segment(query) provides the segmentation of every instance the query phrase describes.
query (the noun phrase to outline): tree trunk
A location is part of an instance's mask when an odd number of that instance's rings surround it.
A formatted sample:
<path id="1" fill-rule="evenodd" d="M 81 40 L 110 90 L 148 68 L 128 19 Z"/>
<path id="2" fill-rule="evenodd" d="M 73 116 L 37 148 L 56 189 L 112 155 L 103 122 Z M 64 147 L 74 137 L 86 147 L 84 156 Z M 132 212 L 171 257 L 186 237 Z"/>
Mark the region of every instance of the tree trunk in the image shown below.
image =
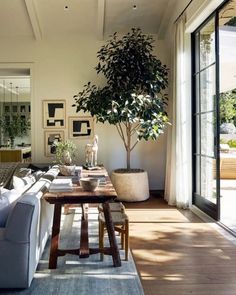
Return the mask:
<path id="1" fill-rule="evenodd" d="M 126 150 L 127 154 L 127 169 L 130 170 L 131 153 L 131 124 L 128 124 L 127 129 L 126 127 L 127 139 L 127 146 Z"/>
<path id="2" fill-rule="evenodd" d="M 123 124 L 125 128 L 123 130 L 121 124 L 117 124 L 116 127 L 121 138 L 123 142 L 126 152 L 126 166 L 128 170 L 130 170 L 131 154 L 131 134 L 132 124 L 128 123 L 123 123 Z M 125 129 L 126 133 L 122 131 Z"/>
<path id="3" fill-rule="evenodd" d="M 127 149 L 127 169 L 130 170 L 130 149 Z"/>
<path id="4" fill-rule="evenodd" d="M 13 148 L 14 148 L 14 137 L 10 137 L 10 147 Z"/>

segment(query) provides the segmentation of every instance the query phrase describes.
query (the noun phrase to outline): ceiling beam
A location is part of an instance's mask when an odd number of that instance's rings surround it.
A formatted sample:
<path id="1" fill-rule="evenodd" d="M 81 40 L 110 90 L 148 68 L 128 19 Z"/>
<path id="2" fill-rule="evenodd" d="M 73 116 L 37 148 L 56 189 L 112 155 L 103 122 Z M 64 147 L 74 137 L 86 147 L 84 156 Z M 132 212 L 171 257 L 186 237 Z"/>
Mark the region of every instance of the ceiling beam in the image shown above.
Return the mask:
<path id="1" fill-rule="evenodd" d="M 42 39 L 42 34 L 38 17 L 38 14 L 35 5 L 34 0 L 25 0 L 25 4 L 27 9 L 31 24 L 35 38 L 38 41 Z"/>
<path id="2" fill-rule="evenodd" d="M 106 0 L 98 0 L 98 17 L 97 22 L 98 20 L 97 25 L 97 35 L 99 40 L 103 40 L 104 38 L 104 32 L 105 16 L 105 4 Z"/>

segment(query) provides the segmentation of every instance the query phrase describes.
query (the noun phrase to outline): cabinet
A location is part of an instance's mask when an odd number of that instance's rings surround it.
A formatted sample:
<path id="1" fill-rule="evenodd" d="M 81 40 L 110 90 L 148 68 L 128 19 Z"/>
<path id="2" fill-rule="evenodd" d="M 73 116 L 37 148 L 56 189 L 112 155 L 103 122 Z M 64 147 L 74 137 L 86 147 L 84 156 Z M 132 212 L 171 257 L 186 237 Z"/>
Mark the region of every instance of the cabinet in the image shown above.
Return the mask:
<path id="1" fill-rule="evenodd" d="M 31 162 L 31 147 L 23 147 L 21 148 L 17 147 L 17 148 L 10 149 L 12 148 L 0 148 L 0 162 Z"/>

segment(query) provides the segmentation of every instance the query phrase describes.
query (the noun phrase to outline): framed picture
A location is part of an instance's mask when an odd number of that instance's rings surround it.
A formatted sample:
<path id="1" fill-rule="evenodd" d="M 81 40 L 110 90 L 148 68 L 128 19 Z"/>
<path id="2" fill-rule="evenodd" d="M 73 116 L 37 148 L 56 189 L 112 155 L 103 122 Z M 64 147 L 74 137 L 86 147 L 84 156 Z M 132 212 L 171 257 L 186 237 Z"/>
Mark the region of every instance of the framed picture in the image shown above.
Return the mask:
<path id="1" fill-rule="evenodd" d="M 66 104 L 65 100 L 44 100 L 43 103 L 43 128 L 50 128 L 50 129 L 54 128 L 56 129 L 61 128 L 65 128 L 66 121 L 65 118 L 66 114 L 65 105 Z"/>
<path id="2" fill-rule="evenodd" d="M 78 139 L 92 139 L 94 135 L 94 119 L 91 117 L 83 117 L 77 116 L 79 117 L 69 117 L 69 138 Z"/>
<path id="3" fill-rule="evenodd" d="M 54 144 L 55 142 L 64 140 L 64 131 L 58 130 L 47 130 L 49 131 L 44 131 L 45 145 L 45 156 L 50 157 L 51 157 L 55 154 L 56 150 Z"/>

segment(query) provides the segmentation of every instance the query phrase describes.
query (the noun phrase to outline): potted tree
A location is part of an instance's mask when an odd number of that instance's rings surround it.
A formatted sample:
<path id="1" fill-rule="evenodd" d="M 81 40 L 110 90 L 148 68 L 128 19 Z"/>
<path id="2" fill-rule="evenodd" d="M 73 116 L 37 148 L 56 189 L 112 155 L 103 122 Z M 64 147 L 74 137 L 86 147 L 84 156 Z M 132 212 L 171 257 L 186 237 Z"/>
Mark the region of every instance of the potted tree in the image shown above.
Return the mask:
<path id="1" fill-rule="evenodd" d="M 160 134 L 164 132 L 165 125 L 168 121 L 168 117 L 166 111 L 167 97 L 164 91 L 168 84 L 168 69 L 152 53 L 154 40 L 152 36 L 143 34 L 139 28 L 134 28 L 129 32 L 119 39 L 116 32 L 107 43 L 101 47 L 97 54 L 99 60 L 98 64 L 95 68 L 98 74 L 103 74 L 106 79 L 106 85 L 101 87 L 88 83 L 81 92 L 74 96 L 75 102 L 72 106 L 76 107 L 76 112 L 82 111 L 89 112 L 100 122 L 108 122 L 115 126 L 123 142 L 126 152 L 127 165 L 126 169 L 118 169 L 113 172 L 111 178 L 120 199 L 120 200 L 133 201 L 146 200 L 149 196 L 148 181 L 146 172 L 140 169 L 131 169 L 131 153 L 140 140 L 147 140 L 151 139 L 156 140 Z"/>
<path id="2" fill-rule="evenodd" d="M 20 115 L 16 115 L 14 116 L 3 116 L 0 121 L 0 125 L 2 132 L 4 136 L 9 138 L 10 140 L 10 145 L 13 149 L 14 145 L 14 141 L 16 137 L 19 137 L 27 134 L 27 133 L 30 128 L 30 122 L 25 118 L 20 117 Z"/>

